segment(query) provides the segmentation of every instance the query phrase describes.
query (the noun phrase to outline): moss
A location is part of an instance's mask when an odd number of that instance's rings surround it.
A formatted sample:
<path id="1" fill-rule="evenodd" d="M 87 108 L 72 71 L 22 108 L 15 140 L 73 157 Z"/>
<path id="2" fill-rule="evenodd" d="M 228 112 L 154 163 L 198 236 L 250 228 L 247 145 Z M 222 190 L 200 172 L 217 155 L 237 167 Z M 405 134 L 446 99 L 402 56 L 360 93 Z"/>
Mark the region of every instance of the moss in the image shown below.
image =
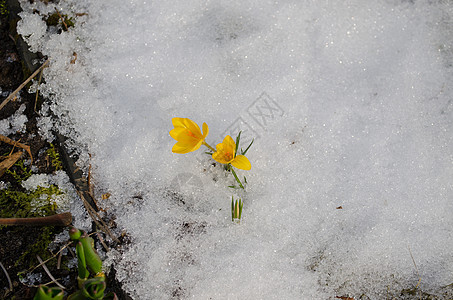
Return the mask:
<path id="1" fill-rule="evenodd" d="M 25 166 L 23 158 L 22 160 L 17 161 L 12 168 L 7 170 L 6 173 L 7 174 L 11 175 L 17 183 L 17 184 L 21 184 L 23 182 L 22 181 L 26 180 L 32 175 L 32 171 Z"/>
<path id="2" fill-rule="evenodd" d="M 55 185 L 51 185 L 47 187 L 38 186 L 35 190 L 25 192 L 16 190 L 12 188 L 0 190 L 0 217 L 5 218 L 15 217 L 18 218 L 46 216 L 56 214 L 57 205 L 53 202 L 54 197 L 64 193 Z M 38 264 L 36 256 L 37 254 L 44 260 L 50 257 L 51 254 L 47 250 L 48 246 L 53 240 L 53 236 L 58 232 L 62 230 L 61 228 L 46 226 L 32 232 L 40 233 L 37 235 L 32 234 L 27 238 L 29 242 L 19 258 L 15 261 L 14 265 L 29 268 Z M 17 172 L 11 172 L 14 178 L 22 182 L 26 176 L 28 178 L 32 173 L 25 169 L 25 175 Z M 9 230 L 16 231 L 23 233 L 19 227 L 11 226 Z M 8 226 L 0 226 L 1 229 Z"/>
<path id="3" fill-rule="evenodd" d="M 47 19 L 45 19 L 47 26 L 52 26 L 63 25 L 63 30 L 67 31 L 66 30 L 66 27 L 61 23 L 63 23 L 61 19 L 63 18 L 64 22 L 68 28 L 73 27 L 74 27 L 74 21 L 72 17 L 68 17 L 67 15 L 61 15 L 61 16 L 56 12 L 47 17 Z"/>
<path id="4" fill-rule="evenodd" d="M 54 196 L 64 194 L 56 185 L 51 185 L 48 187 L 37 186 L 39 187 L 33 191 L 22 192 L 8 189 L 0 190 L 0 217 L 6 218 L 13 217 L 19 218 L 28 217 L 34 217 L 51 215 L 55 214 L 57 207 L 55 203 L 52 200 Z"/>
<path id="5" fill-rule="evenodd" d="M 56 171 L 61 170 L 63 169 L 62 165 L 62 161 L 61 161 L 59 152 L 58 152 L 53 144 L 50 144 L 50 148 L 46 151 L 51 160 L 51 164 L 55 169 Z"/>
<path id="6" fill-rule="evenodd" d="M 41 233 L 34 244 L 28 244 L 27 248 L 17 260 L 15 263 L 15 266 L 23 265 L 23 267 L 31 268 L 39 263 L 36 257 L 38 254 L 44 261 L 51 257 L 51 253 L 47 249 L 50 243 L 52 243 L 54 235 L 61 230 L 54 227 L 48 226 L 44 226 L 46 227 L 42 227 Z M 45 264 L 49 266 L 56 262 L 49 261 L 49 262 Z M 26 265 L 28 261 L 28 267 Z"/>
<path id="7" fill-rule="evenodd" d="M 32 171 L 24 165 L 24 160 L 19 160 L 12 168 L 6 171 L 6 174 L 9 174 L 15 182 L 11 182 L 12 186 L 7 189 L 0 190 L 0 217 L 6 218 L 13 217 L 19 218 L 28 217 L 34 217 L 52 215 L 56 212 L 57 206 L 53 200 L 56 196 L 64 194 L 57 186 L 53 185 L 46 187 L 39 186 L 35 189 L 31 191 L 20 191 L 21 183 L 32 175 Z M 52 163 L 59 158 L 54 148 L 52 155 L 51 153 Z M 54 163 L 58 166 L 57 162 Z"/>
<path id="8" fill-rule="evenodd" d="M 6 2 L 6 0 L 0 0 L 0 15 L 8 15 L 9 13 Z"/>

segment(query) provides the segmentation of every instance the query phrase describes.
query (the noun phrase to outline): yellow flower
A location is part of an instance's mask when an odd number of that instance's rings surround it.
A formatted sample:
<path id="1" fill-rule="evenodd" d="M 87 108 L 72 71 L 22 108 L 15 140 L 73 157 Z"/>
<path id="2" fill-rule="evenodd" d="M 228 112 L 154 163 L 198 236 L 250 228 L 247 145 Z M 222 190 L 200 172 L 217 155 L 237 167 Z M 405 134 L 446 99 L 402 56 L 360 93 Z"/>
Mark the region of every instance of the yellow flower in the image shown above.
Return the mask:
<path id="1" fill-rule="evenodd" d="M 235 155 L 236 144 L 229 135 L 224 138 L 223 143 L 217 144 L 216 149 L 217 150 L 212 156 L 213 159 L 223 164 L 230 164 L 235 167 L 239 169 L 246 170 L 251 170 L 251 164 L 249 160 L 243 155 Z"/>
<path id="2" fill-rule="evenodd" d="M 187 118 L 173 118 L 172 122 L 175 128 L 170 131 L 170 136 L 178 142 L 172 147 L 172 152 L 182 154 L 198 150 L 203 143 L 204 145 L 204 139 L 208 136 L 209 130 L 207 124 L 204 122 L 202 126 L 203 130 L 203 135 L 201 132 L 199 127 L 196 123 L 191 120 Z"/>

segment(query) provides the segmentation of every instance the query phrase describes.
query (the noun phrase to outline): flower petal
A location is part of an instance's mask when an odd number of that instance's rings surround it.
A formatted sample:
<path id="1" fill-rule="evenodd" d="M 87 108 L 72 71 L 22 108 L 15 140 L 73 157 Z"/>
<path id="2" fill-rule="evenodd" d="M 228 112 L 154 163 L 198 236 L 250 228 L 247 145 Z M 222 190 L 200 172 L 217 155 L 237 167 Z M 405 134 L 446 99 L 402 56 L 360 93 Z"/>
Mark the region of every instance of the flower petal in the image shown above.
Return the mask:
<path id="1" fill-rule="evenodd" d="M 227 135 L 224 139 L 222 143 L 224 146 L 224 151 L 227 152 L 232 153 L 232 154 L 234 158 L 234 154 L 236 146 L 236 145 L 234 141 L 231 137 L 232 136 Z"/>
<path id="2" fill-rule="evenodd" d="M 251 168 L 251 164 L 247 157 L 246 157 L 243 155 L 237 155 L 231 163 L 231 165 L 235 167 L 236 168 L 244 170 L 250 170 Z"/>
<path id="3" fill-rule="evenodd" d="M 200 148 L 201 145 L 206 137 L 208 133 L 208 126 L 203 122 L 203 128 L 204 134 L 202 134 L 199 127 L 196 123 L 191 120 L 187 118 L 182 118 L 176 117 L 172 119 L 172 123 L 175 127 L 170 132 L 171 137 L 179 142 L 173 146 L 172 151 L 176 153 L 186 153 L 194 151 Z"/>
<path id="4" fill-rule="evenodd" d="M 203 138 L 204 140 L 207 136 L 209 132 L 209 129 L 207 124 L 205 123 L 204 122 L 202 126 L 203 132 Z"/>
<path id="5" fill-rule="evenodd" d="M 197 138 L 188 134 L 183 133 L 183 134 L 177 136 L 177 141 L 180 142 L 193 145 L 198 143 L 201 140 Z"/>
<path id="6" fill-rule="evenodd" d="M 216 147 L 217 151 L 216 152 L 212 154 L 212 158 L 217 161 L 223 164 L 227 164 L 230 162 L 226 159 L 225 154 L 223 151 L 223 144 L 218 144 Z"/>
<path id="7" fill-rule="evenodd" d="M 178 142 L 173 146 L 172 151 L 174 153 L 184 154 L 187 153 L 195 151 L 199 149 L 202 143 L 201 140 L 200 142 L 192 144 L 182 143 L 184 142 Z"/>
<path id="8" fill-rule="evenodd" d="M 178 136 L 179 136 L 186 133 L 187 129 L 182 127 L 175 127 L 175 128 L 171 130 L 169 134 L 170 134 L 170 135 L 173 139 L 178 140 Z"/>
<path id="9" fill-rule="evenodd" d="M 202 134 L 200 129 L 198 125 L 194 122 L 191 120 L 187 118 L 185 118 L 183 122 L 185 126 L 194 136 L 198 138 L 202 138 Z"/>
<path id="10" fill-rule="evenodd" d="M 235 148 L 235 144 L 232 138 L 229 135 L 224 138 L 223 142 L 216 145 L 216 150 L 217 150 L 212 156 L 213 159 L 221 163 L 226 164 L 231 163 L 229 162 L 233 161 Z"/>
<path id="11" fill-rule="evenodd" d="M 172 123 L 175 128 L 178 127 L 186 127 L 183 122 L 184 122 L 184 118 L 174 117 L 176 118 L 172 118 Z"/>
<path id="12" fill-rule="evenodd" d="M 173 146 L 172 151 L 174 153 L 184 154 L 190 152 L 191 152 L 192 147 L 186 145 L 178 142 Z"/>

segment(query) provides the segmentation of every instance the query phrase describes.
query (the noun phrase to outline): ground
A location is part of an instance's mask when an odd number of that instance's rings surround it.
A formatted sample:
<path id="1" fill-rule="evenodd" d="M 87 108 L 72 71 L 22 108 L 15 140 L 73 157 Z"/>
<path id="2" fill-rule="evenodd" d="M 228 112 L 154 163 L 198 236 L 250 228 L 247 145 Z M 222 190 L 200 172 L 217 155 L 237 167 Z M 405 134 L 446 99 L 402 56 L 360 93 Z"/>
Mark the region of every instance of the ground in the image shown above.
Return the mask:
<path id="1" fill-rule="evenodd" d="M 0 299 L 33 299 L 37 284 L 51 281 L 40 266 L 33 272 L 43 274 L 41 279 L 33 283 L 24 281 L 27 277 L 27 271 L 39 264 L 35 255 L 39 255 L 43 260 L 49 258 L 64 245 L 67 240 L 53 246 L 53 251 L 47 247 L 57 234 L 63 232 L 65 228 L 52 226 L 44 227 L 0 226 L 0 261 L 11 279 L 12 291 L 4 271 L 0 271 Z M 31 154 L 33 158 L 33 174 L 51 174 L 61 167 L 53 163 L 55 156 L 59 156 L 58 149 L 40 137 L 38 133 L 37 124 L 40 104 L 43 100 L 28 92 L 28 85 L 20 93 L 20 99 L 8 103 L 0 112 L 0 121 L 8 118 L 16 112 L 21 105 L 25 104 L 26 108 L 23 113 L 27 118 L 25 130 L 6 135 L 11 139 L 30 146 Z M 11 12 L 5 1 L 0 1 L 0 103 L 26 79 L 32 73 L 27 67 L 23 51 L 18 45 L 18 37 L 15 31 L 15 25 L 17 21 L 17 15 Z M 0 178 L 2 187 L 14 192 L 25 192 L 19 181 L 26 178 L 30 173 L 30 167 L 26 165 L 30 158 L 25 157 Z M 62 267 L 57 269 L 57 257 L 53 258 L 46 264 L 54 278 L 65 278 L 65 284 L 68 294 L 75 290 L 77 273 L 75 268 L 70 269 L 64 264 L 72 258 L 71 253 L 67 252 L 62 259 Z M 21 212 L 28 216 L 35 216 L 30 212 L 22 211 L 20 203 L 11 203 L 13 197 L 7 197 L 5 193 L 0 193 L 0 202 L 2 206 L 0 210 L 0 217 L 10 217 L 13 212 L 4 210 L 7 205 L 12 205 L 15 214 Z M 114 279 L 114 272 L 109 272 L 108 277 L 108 287 L 118 295 L 120 299 L 127 299 L 120 286 Z M 5 158 L 12 152 L 13 146 L 6 143 L 0 143 L 0 154 Z"/>

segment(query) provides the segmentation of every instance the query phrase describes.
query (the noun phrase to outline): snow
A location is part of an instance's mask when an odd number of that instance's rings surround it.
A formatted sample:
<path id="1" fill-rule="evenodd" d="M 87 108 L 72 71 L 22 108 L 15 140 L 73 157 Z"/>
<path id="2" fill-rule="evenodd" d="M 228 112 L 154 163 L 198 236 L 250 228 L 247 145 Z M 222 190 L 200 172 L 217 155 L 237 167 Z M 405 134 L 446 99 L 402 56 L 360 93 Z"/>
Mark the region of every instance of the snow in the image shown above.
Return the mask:
<path id="1" fill-rule="evenodd" d="M 98 196 L 108 191 L 112 196 L 101 204 L 116 215 L 118 226 L 131 236 L 131 245 L 112 255 L 118 278 L 135 299 L 332 299 L 336 296 L 366 296 L 372 299 L 398 297 L 403 289 L 415 288 L 420 280 L 419 289 L 441 297 L 453 279 L 453 221 L 451 217 L 453 210 L 452 76 L 453 4 L 449 1 L 358 0 L 338 1 L 168 1 L 164 2 L 122 1 L 82 1 L 48 3 L 21 1 L 24 9 L 17 29 L 35 49 L 52 59 L 39 90 L 50 100 L 43 107 L 41 127 L 54 127 L 72 140 L 67 144 L 78 155 L 80 167 L 86 171 L 90 163 Z M 247 155 L 253 165 L 250 171 L 237 171 L 249 181 L 246 193 L 235 192 L 227 187 L 234 181 L 202 151 L 183 155 L 170 153 L 174 141 L 169 135 L 172 117 L 187 117 L 210 128 L 208 143 L 215 146 L 227 134 L 234 136 L 242 128 L 244 141 L 256 140 Z M 53 13 L 55 9 L 74 18 L 76 26 L 57 35 L 55 28 L 46 31 L 44 22 L 32 12 Z M 239 225 L 231 222 L 230 203 L 232 194 L 244 200 L 243 220 Z M 51 113 L 59 118 L 49 126 Z"/>
<path id="2" fill-rule="evenodd" d="M 55 194 L 51 195 L 51 200 L 57 207 L 57 213 L 61 213 L 71 211 L 73 218 L 73 225 L 82 229 L 88 229 L 91 223 L 88 217 L 83 205 L 77 195 L 76 191 L 71 183 L 70 183 L 68 175 L 63 171 L 59 170 L 52 174 L 34 174 L 22 183 L 22 187 L 29 191 L 33 191 L 40 187 L 48 188 L 52 185 L 57 187 L 61 193 L 60 195 Z M 41 201 L 36 201 L 36 206 L 42 205 Z M 47 199 L 47 195 L 43 195 L 43 200 Z M 67 232 L 63 233 L 67 238 Z"/>
<path id="3" fill-rule="evenodd" d="M 19 132 L 23 132 L 26 128 L 26 124 L 25 124 L 28 120 L 26 116 L 24 114 L 25 108 L 26 108 L 24 104 L 22 104 L 13 115 L 0 121 L 0 130 L 1 134 L 6 135 L 15 134 Z"/>

